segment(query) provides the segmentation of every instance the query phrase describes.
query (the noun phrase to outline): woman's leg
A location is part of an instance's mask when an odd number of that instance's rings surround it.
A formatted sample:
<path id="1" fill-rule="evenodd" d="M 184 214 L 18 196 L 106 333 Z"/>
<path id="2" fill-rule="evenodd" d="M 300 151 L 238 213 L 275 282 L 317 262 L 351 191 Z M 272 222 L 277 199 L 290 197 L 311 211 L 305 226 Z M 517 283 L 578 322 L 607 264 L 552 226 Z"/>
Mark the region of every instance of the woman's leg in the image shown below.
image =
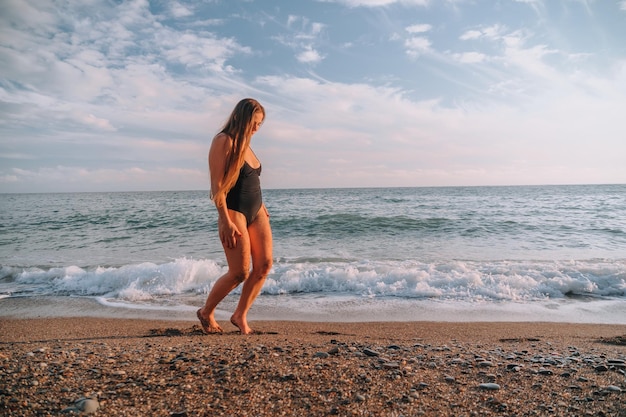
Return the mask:
<path id="1" fill-rule="evenodd" d="M 263 205 L 253 223 L 248 226 L 248 230 L 252 260 L 252 270 L 249 276 L 243 285 L 242 291 L 238 305 L 231 318 L 232 324 L 239 328 L 242 334 L 246 334 L 253 333 L 247 323 L 247 314 L 252 304 L 259 294 L 267 276 L 272 266 L 272 236 L 268 212 Z"/>
<path id="2" fill-rule="evenodd" d="M 216 321 L 214 317 L 214 311 L 218 304 L 233 290 L 241 283 L 248 279 L 250 267 L 251 247 L 250 237 L 246 228 L 246 223 L 245 216 L 241 213 L 229 209 L 230 219 L 235 223 L 241 234 L 234 248 L 229 248 L 223 245 L 228 265 L 228 271 L 215 282 L 208 296 L 204 307 L 198 310 L 197 314 L 204 330 L 208 333 L 222 332 L 222 329 Z"/>

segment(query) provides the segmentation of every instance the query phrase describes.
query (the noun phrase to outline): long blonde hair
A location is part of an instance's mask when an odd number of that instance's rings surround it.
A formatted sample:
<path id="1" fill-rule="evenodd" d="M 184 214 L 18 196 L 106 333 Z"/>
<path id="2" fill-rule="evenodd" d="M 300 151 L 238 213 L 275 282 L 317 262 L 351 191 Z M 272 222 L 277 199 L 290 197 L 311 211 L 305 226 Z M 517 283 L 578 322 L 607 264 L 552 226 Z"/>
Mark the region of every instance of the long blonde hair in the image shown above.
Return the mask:
<path id="1" fill-rule="evenodd" d="M 265 109 L 257 100 L 250 98 L 244 98 L 235 107 L 220 132 L 226 134 L 231 140 L 231 148 L 226 157 L 225 171 L 222 179 L 220 188 L 217 190 L 211 190 L 211 198 L 213 199 L 222 193 L 228 193 L 235 184 L 238 178 L 239 172 L 244 163 L 245 151 L 250 145 L 253 127 L 252 120 L 255 113 L 261 112 L 265 119 Z"/>

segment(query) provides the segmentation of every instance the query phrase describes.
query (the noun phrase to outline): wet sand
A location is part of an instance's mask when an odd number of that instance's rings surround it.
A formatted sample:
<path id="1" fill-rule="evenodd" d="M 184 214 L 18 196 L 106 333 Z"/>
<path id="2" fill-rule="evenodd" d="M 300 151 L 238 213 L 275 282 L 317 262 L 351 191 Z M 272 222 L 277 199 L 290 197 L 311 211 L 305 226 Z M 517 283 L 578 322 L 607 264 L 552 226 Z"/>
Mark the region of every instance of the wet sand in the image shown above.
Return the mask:
<path id="1" fill-rule="evenodd" d="M 0 318 L 0 414 L 8 416 L 42 416 L 94 410 L 92 415 L 113 416 L 430 416 L 474 416 L 495 415 L 518 416 L 562 415 L 626 417 L 626 325 L 544 323 L 478 323 L 417 322 L 330 323 L 267 321 L 249 323 L 261 334 L 242 336 L 228 323 L 220 322 L 226 333 L 206 336 L 194 320 L 162 321 L 110 318 L 58 318 L 24 319 Z"/>

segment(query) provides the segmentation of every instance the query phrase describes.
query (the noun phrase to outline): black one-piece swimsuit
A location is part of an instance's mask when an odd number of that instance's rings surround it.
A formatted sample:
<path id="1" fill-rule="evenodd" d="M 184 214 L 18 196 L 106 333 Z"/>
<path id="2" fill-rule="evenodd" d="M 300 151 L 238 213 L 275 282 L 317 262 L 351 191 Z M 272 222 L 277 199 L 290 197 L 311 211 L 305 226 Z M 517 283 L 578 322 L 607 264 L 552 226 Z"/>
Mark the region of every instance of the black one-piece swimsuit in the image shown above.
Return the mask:
<path id="1" fill-rule="evenodd" d="M 260 182 L 261 166 L 255 169 L 251 167 L 245 160 L 240 170 L 238 179 L 236 183 L 226 196 L 226 202 L 227 208 L 240 212 L 245 215 L 248 226 L 254 221 L 262 205 L 262 196 Z"/>

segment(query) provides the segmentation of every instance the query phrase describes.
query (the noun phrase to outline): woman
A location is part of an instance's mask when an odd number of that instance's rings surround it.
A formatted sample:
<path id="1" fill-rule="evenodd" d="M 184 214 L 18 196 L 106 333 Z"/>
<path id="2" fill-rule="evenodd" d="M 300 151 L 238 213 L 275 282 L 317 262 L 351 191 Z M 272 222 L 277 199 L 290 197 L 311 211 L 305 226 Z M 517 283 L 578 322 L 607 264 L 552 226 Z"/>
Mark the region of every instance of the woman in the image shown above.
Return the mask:
<path id="1" fill-rule="evenodd" d="M 230 320 L 243 334 L 253 333 L 247 322 L 247 314 L 253 302 L 259 294 L 272 265 L 272 237 L 268 212 L 262 200 L 259 176 L 261 172 L 260 162 L 250 147 L 251 138 L 259 129 L 265 119 L 265 110 L 256 100 L 248 98 L 242 100 L 237 104 L 220 133 L 215 136 L 211 145 L 208 158 L 212 198 L 218 211 L 218 231 L 228 264 L 228 272 L 218 279 L 211 290 L 204 306 L 196 312 L 204 331 L 208 333 L 219 333 L 223 331 L 214 318 L 215 308 L 230 292 L 243 282 L 243 286 L 238 305 Z"/>

